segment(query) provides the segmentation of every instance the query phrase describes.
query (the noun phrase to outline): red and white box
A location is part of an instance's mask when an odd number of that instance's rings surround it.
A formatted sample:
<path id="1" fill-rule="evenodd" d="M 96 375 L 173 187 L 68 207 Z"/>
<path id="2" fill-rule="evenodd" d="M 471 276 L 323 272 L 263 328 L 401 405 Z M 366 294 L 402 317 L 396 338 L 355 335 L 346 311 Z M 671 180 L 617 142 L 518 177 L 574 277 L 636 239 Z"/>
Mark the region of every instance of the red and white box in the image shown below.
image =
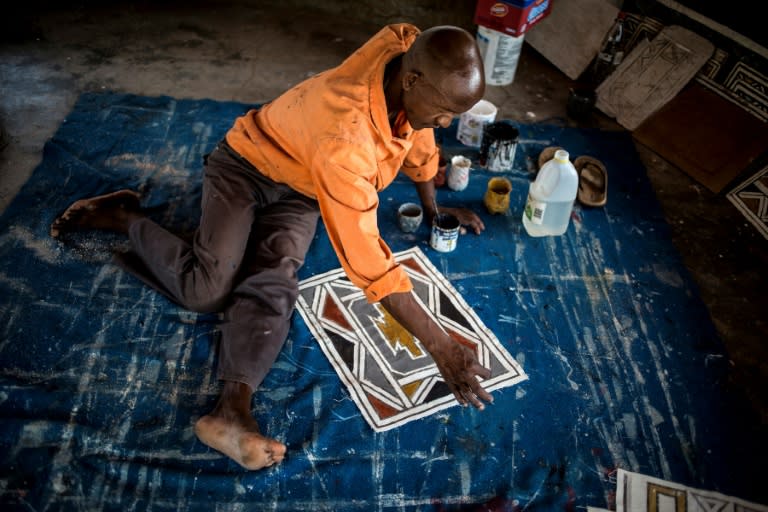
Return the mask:
<path id="1" fill-rule="evenodd" d="M 520 36 L 545 17 L 551 12 L 553 0 L 477 0 L 474 22 L 479 25 L 513 36 Z"/>

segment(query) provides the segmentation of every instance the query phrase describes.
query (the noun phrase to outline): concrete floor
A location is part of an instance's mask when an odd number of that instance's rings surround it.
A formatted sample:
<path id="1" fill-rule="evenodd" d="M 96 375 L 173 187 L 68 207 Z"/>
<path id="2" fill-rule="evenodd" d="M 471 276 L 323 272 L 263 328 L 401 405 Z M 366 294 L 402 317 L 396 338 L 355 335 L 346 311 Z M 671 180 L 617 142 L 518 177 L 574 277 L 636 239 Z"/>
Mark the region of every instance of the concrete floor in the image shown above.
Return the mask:
<path id="1" fill-rule="evenodd" d="M 99 5 L 58 10 L 39 10 L 22 18 L 7 19 L 0 42 L 0 115 L 5 133 L 0 148 L 0 212 L 9 203 L 41 159 L 44 143 L 54 134 L 81 92 L 107 90 L 145 95 L 168 95 L 180 98 L 205 98 L 255 103 L 271 99 L 290 86 L 323 69 L 334 66 L 381 27 L 378 23 L 310 10 L 263 7 L 267 2 L 233 2 L 222 5 L 212 2 L 172 7 L 165 3 L 155 6 L 131 3 L 110 7 Z M 746 419 L 768 425 L 768 345 L 768 314 L 768 243 L 723 196 L 713 194 L 648 149 L 638 145 L 638 149 L 673 232 L 674 241 L 698 285 L 732 360 L 730 384 L 744 394 L 756 415 Z M 486 98 L 499 106 L 499 117 L 522 122 L 562 122 L 576 126 L 564 113 L 570 79 L 525 45 L 513 85 L 488 88 Z M 622 128 L 598 112 L 585 124 L 615 131 Z M 443 21 L 437 17 L 409 18 L 423 27 Z M 465 18 L 467 28 L 472 28 L 471 18 Z"/>

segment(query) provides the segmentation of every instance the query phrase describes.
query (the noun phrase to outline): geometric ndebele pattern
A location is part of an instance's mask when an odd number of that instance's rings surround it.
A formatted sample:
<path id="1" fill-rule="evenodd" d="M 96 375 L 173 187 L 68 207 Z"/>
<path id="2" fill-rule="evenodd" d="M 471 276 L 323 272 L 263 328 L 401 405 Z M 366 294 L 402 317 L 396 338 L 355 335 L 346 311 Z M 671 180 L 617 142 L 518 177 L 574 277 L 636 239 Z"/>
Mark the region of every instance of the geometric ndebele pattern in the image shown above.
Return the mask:
<path id="1" fill-rule="evenodd" d="M 298 310 L 368 423 L 376 431 L 385 431 L 458 404 L 425 348 L 377 303 L 369 304 L 361 290 L 349 281 L 343 270 L 339 269 L 302 280 L 299 285 Z M 456 343 L 462 343 L 475 351 L 481 364 L 492 371 L 491 377 L 482 381 L 483 387 L 490 391 L 513 385 L 527 379 L 527 375 L 447 280 L 417 247 L 395 254 L 396 259 L 405 269 L 413 284 L 415 296 Z"/>
<path id="2" fill-rule="evenodd" d="M 749 502 L 739 498 L 712 491 L 699 489 L 668 481 L 642 474 L 630 472 L 619 468 L 617 475 L 616 504 L 616 512 L 768 512 L 768 507 L 758 503 Z"/>
<path id="3" fill-rule="evenodd" d="M 756 227 L 767 240 L 768 238 L 768 166 L 766 166 L 751 177 L 740 184 L 727 194 L 729 201 L 736 206 L 746 219 Z"/>

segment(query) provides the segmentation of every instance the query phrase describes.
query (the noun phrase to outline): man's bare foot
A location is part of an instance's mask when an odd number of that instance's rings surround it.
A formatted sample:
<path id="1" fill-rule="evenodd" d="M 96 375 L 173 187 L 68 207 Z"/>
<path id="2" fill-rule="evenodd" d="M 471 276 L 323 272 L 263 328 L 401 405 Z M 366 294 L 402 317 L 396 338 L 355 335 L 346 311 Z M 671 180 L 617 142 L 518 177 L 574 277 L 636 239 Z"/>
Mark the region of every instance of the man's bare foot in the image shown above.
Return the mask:
<path id="1" fill-rule="evenodd" d="M 227 419 L 221 416 L 207 415 L 199 419 L 195 425 L 195 433 L 204 444 L 226 455 L 248 470 L 256 470 L 271 466 L 282 461 L 286 451 L 286 446 L 279 442 L 261 435 L 254 419 L 247 423 L 240 421 Z"/>
<path id="2" fill-rule="evenodd" d="M 211 413 L 199 419 L 195 425 L 195 433 L 204 444 L 226 455 L 247 469 L 256 470 L 281 462 L 285 458 L 286 446 L 278 441 L 261 435 L 258 425 L 250 412 L 250 407 L 253 390 L 247 384 L 233 381 L 225 381 L 217 406 Z"/>
<path id="3" fill-rule="evenodd" d="M 50 229 L 50 235 L 56 239 L 62 232 L 86 229 L 99 229 L 127 233 L 130 223 L 134 220 L 143 217 L 140 207 L 140 195 L 135 191 L 124 189 L 112 193 L 76 201 L 63 212 L 53 223 Z"/>

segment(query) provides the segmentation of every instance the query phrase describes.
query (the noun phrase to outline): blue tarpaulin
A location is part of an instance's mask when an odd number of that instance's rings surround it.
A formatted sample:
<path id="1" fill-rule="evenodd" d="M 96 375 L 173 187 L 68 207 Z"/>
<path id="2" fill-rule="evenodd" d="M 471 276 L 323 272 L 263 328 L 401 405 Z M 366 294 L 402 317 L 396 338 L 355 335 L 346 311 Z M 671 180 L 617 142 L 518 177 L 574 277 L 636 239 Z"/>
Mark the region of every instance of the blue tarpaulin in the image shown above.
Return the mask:
<path id="1" fill-rule="evenodd" d="M 613 507 L 618 468 L 757 501 L 766 498 L 750 462 L 766 452 L 742 416 L 742 403 L 727 390 L 728 357 L 692 281 L 672 243 L 669 230 L 629 134 L 537 124 L 515 124 L 521 134 L 512 171 L 493 173 L 474 164 L 466 190 L 437 189 L 440 204 L 474 208 L 488 228 L 482 235 L 462 234 L 455 251 L 441 254 L 428 247 L 428 225 L 409 235 L 398 230 L 395 211 L 402 202 L 419 200 L 414 187 L 402 176 L 380 195 L 380 230 L 394 252 L 418 246 L 525 370 L 529 380 L 494 392 L 495 403 L 483 411 L 456 406 L 380 434 L 368 426 L 298 313 L 279 359 L 254 398 L 253 412 L 265 432 L 288 445 L 287 460 L 273 468 L 251 473 L 197 441 L 191 425 L 215 405 L 219 385 L 215 378 L 218 315 L 196 315 L 178 307 L 111 262 L 110 250 L 123 248 L 124 241 L 108 234 L 81 234 L 54 241 L 48 234 L 50 223 L 71 201 L 127 187 L 139 189 L 151 217 L 185 237 L 193 232 L 199 213 L 202 161 L 248 104 L 102 93 L 83 95 L 44 149 L 42 162 L 0 219 L 0 505 L 3 510 L 303 511 L 522 510 L 584 510 L 586 506 Z M 532 238 L 522 229 L 521 214 L 539 152 L 550 144 L 565 147 L 573 157 L 591 155 L 601 159 L 609 171 L 609 200 L 603 208 L 575 207 L 569 232 L 560 237 Z M 513 184 L 510 210 L 504 215 L 489 215 L 481 202 L 489 177 L 504 174 Z M 303 278 L 339 267 L 321 225 L 300 274 Z M 477 163 L 477 151 L 455 141 L 456 125 L 436 133 L 445 153 L 466 155 Z"/>

